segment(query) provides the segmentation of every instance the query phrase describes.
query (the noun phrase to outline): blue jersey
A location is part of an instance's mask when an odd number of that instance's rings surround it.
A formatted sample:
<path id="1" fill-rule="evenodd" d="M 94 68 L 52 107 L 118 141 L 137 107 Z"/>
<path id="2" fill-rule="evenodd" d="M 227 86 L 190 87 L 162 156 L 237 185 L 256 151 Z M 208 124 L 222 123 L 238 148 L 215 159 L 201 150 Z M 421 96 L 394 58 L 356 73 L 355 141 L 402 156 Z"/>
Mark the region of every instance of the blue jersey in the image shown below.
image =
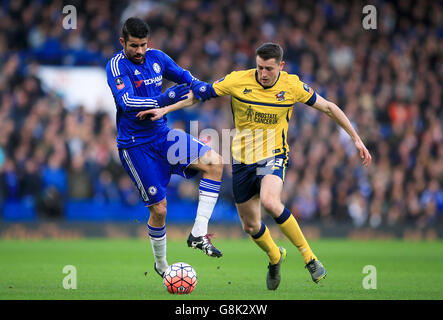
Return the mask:
<path id="1" fill-rule="evenodd" d="M 161 51 L 153 49 L 147 49 L 145 57 L 145 62 L 142 64 L 136 64 L 130 61 L 125 55 L 123 50 L 116 54 L 108 63 L 106 67 L 108 85 L 111 89 L 116 105 L 117 111 L 116 122 L 118 134 L 117 135 L 117 148 L 127 148 L 153 141 L 160 135 L 164 135 L 170 130 L 167 126 L 167 121 L 166 116 L 161 119 L 154 122 L 148 119 L 142 120 L 136 117 L 138 112 L 152 108 L 158 107 L 156 97 L 162 93 L 162 82 L 163 78 L 180 84 L 184 83 L 191 84 L 193 78 L 190 72 L 180 67 L 167 55 Z"/>

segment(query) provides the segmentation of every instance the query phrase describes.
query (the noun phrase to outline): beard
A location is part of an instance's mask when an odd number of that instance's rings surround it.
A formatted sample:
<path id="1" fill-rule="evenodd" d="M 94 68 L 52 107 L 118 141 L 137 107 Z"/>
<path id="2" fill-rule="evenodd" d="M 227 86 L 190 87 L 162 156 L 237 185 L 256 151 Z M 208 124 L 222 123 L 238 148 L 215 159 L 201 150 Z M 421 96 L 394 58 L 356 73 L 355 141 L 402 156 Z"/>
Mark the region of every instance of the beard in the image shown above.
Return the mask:
<path id="1" fill-rule="evenodd" d="M 136 54 L 131 56 L 130 55 L 129 60 L 132 62 L 136 64 L 143 64 L 145 60 L 145 55 L 140 55 Z"/>

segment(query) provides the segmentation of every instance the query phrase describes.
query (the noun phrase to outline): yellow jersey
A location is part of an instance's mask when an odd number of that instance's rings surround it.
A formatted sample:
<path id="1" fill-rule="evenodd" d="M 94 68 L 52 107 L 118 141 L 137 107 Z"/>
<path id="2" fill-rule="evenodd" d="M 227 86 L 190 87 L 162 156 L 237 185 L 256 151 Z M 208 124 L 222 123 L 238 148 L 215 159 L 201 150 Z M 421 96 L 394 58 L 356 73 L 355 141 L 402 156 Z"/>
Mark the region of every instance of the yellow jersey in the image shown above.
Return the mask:
<path id="1" fill-rule="evenodd" d="M 227 75 L 213 84 L 213 88 L 217 96 L 231 95 L 231 105 L 236 132 L 231 145 L 232 156 L 235 161 L 246 164 L 251 164 L 281 154 L 290 152 L 287 140 L 288 125 L 292 114 L 292 107 L 297 102 L 306 103 L 313 98 L 314 92 L 309 86 L 301 81 L 298 76 L 281 71 L 275 84 L 270 87 L 264 87 L 257 81 L 255 69 L 240 71 L 235 71 Z"/>

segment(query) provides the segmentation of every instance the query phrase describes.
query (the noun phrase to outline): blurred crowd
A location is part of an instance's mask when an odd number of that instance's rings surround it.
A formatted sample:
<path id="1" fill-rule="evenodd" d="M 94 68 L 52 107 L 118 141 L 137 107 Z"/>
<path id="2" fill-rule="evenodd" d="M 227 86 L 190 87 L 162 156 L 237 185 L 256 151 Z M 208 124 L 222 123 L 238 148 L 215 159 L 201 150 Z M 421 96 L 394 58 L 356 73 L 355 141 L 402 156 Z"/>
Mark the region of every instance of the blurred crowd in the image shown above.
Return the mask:
<path id="1" fill-rule="evenodd" d="M 364 4 L 359 1 L 326 0 L 322 1 L 242 0 L 208 1 L 201 0 L 169 1 L 69 1 L 77 10 L 77 29 L 67 31 L 61 27 L 65 2 L 56 0 L 37 1 L 11 0 L 1 2 L 0 14 L 0 202 L 31 198 L 44 213 L 66 199 L 88 200 L 107 202 L 124 201 L 130 205 L 140 205 L 140 197 L 119 162 L 115 140 L 115 125 L 107 113 L 89 113 L 81 106 L 73 110 L 67 109 L 62 98 L 43 88 L 36 72 L 41 64 L 105 66 L 108 59 L 121 48 L 118 42 L 122 20 L 134 15 L 144 18 L 151 27 L 151 46 L 163 50 L 196 77 L 211 83 L 234 70 L 253 68 L 255 48 L 267 41 L 278 42 L 284 49 L 285 71 L 297 74 L 319 94 L 337 104 L 349 118 L 373 156 L 373 164 L 365 169 L 350 138 L 327 116 L 307 106 L 295 105 L 289 129 L 290 165 L 284 184 L 283 201 L 299 220 L 332 224 L 345 222 L 360 226 L 411 224 L 421 227 L 430 226 L 443 221 L 443 122 L 442 93 L 443 71 L 443 5 L 436 1 L 375 1 L 377 25 L 375 30 L 365 30 L 362 25 Z M 170 125 L 189 130 L 189 121 L 198 119 L 199 129 L 213 128 L 219 131 L 233 126 L 229 97 L 211 100 L 169 116 Z M 175 177 L 171 181 L 168 197 L 179 199 L 197 199 L 198 180 L 188 181 Z M 226 165 L 221 197 L 232 202 L 230 165 Z"/>

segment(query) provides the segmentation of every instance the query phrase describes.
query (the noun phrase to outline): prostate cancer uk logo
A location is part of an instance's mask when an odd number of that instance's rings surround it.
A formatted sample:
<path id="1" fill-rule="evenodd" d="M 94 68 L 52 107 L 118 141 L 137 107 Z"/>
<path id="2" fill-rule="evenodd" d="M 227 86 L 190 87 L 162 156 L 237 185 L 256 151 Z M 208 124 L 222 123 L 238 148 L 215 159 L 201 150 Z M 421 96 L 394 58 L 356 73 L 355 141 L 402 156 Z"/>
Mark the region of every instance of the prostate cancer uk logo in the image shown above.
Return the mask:
<path id="1" fill-rule="evenodd" d="M 124 88 L 125 86 L 122 78 L 119 77 L 115 79 L 115 82 L 118 90 L 120 90 Z"/>

